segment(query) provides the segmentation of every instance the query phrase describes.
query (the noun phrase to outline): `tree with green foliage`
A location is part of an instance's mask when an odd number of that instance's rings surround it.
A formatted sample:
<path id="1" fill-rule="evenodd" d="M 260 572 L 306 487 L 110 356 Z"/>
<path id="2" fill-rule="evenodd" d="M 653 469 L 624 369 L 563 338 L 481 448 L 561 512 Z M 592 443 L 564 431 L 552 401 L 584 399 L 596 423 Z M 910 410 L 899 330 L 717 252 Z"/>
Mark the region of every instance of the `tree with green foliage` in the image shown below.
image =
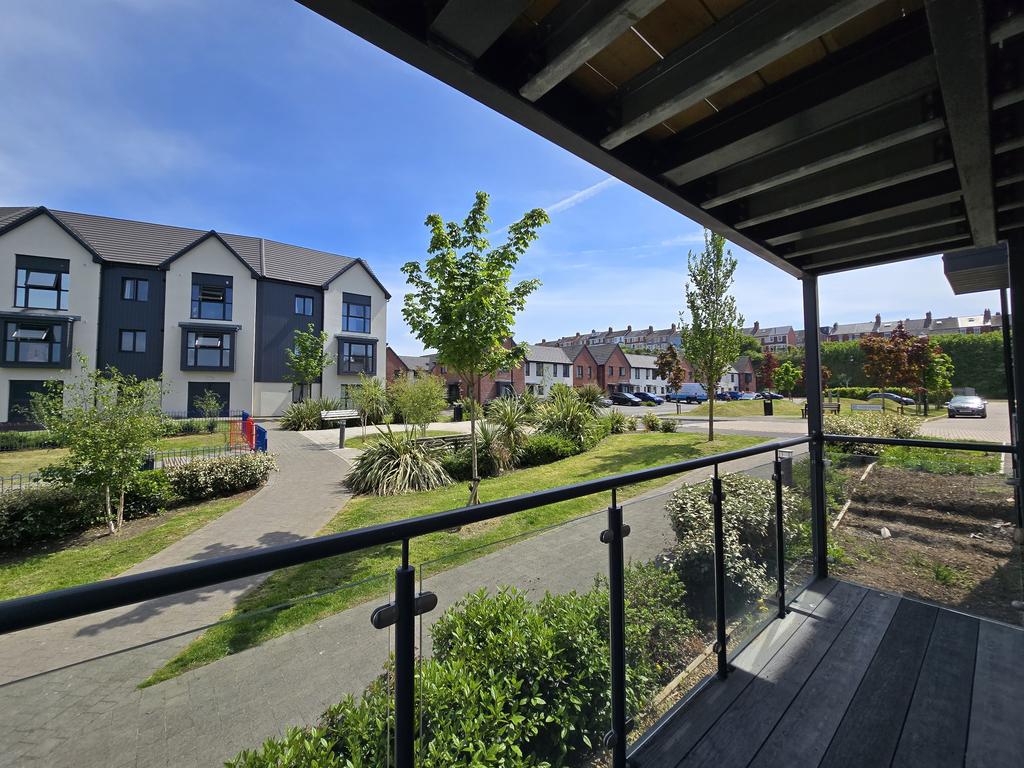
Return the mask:
<path id="1" fill-rule="evenodd" d="M 122 374 L 115 369 L 89 370 L 87 360 L 80 355 L 82 373 L 70 382 L 47 381 L 44 392 L 33 394 L 32 408 L 34 419 L 48 430 L 55 443 L 66 447 L 68 454 L 54 469 L 54 474 L 99 500 L 103 515 L 111 534 L 117 534 L 123 526 L 126 496 L 138 478 L 147 455 L 154 448 L 163 431 L 163 418 L 161 408 L 162 388 L 159 381 Z M 116 511 L 111 497 L 117 497 Z"/>
<path id="2" fill-rule="evenodd" d="M 759 370 L 764 358 L 765 354 L 760 340 L 755 337 L 744 334 L 741 338 L 739 356 L 748 356 L 756 374 Z"/>
<path id="3" fill-rule="evenodd" d="M 386 388 L 392 412 L 401 416 L 403 422 L 416 428 L 425 436 L 430 423 L 436 421 L 442 411 L 447 407 L 446 388 L 444 380 L 439 377 L 431 375 L 424 375 L 413 378 L 401 377 L 392 380 Z"/>
<path id="4" fill-rule="evenodd" d="M 770 349 L 764 352 L 758 376 L 760 380 L 760 388 L 769 391 L 775 386 L 775 373 L 780 364 L 777 358 Z"/>
<path id="5" fill-rule="evenodd" d="M 216 420 L 221 414 L 224 406 L 224 402 L 217 393 L 209 389 L 205 389 L 201 394 L 194 397 L 192 401 L 192 406 L 207 422 L 207 431 L 213 433 L 216 429 Z"/>
<path id="6" fill-rule="evenodd" d="M 350 388 L 350 396 L 360 418 L 362 429 L 362 436 L 365 440 L 366 433 L 365 428 L 367 423 L 374 424 L 383 422 L 389 413 L 388 407 L 389 405 L 386 387 L 380 379 L 360 372 L 359 377 L 359 384 Z"/>
<path id="7" fill-rule="evenodd" d="M 658 353 L 655 363 L 655 368 L 658 377 L 665 379 L 667 384 L 671 391 L 678 391 L 686 381 L 686 374 L 677 350 L 674 345 L 670 345 Z M 676 401 L 677 414 L 681 411 L 680 402 Z"/>
<path id="8" fill-rule="evenodd" d="M 300 400 L 311 395 L 312 384 L 320 380 L 324 370 L 334 362 L 336 358 L 327 351 L 329 335 L 326 331 L 317 332 L 313 323 L 308 323 L 306 330 L 295 330 L 293 347 L 285 350 L 287 369 L 286 380 L 300 386 Z"/>
<path id="9" fill-rule="evenodd" d="M 469 399 L 480 401 L 479 383 L 483 376 L 514 368 L 525 356 L 525 345 L 505 347 L 512 334 L 516 314 L 525 308 L 527 297 L 540 286 L 539 280 L 533 279 L 511 284 L 512 273 L 519 260 L 537 238 L 539 228 L 550 220 L 543 209 L 533 209 L 507 228 L 506 243 L 493 248 L 486 237 L 490 218 L 487 213 L 489 195 L 477 191 L 474 205 L 463 223 L 447 222 L 438 214 L 429 214 L 425 223 L 431 233 L 426 264 L 409 261 L 401 268 L 411 289 L 404 299 L 403 316 L 417 338 L 428 348 L 437 350 L 438 362 L 457 374 L 467 384 Z M 472 476 L 469 504 L 477 504 L 479 481 L 476 435 L 476 410 L 471 409 Z"/>
<path id="10" fill-rule="evenodd" d="M 735 298 L 730 294 L 737 263 L 731 252 L 725 250 L 725 238 L 705 229 L 704 234 L 704 249 L 700 254 L 688 253 L 688 280 L 684 289 L 687 310 L 691 321 L 686 323 L 686 312 L 680 312 L 682 350 L 693 369 L 695 379 L 703 383 L 709 396 L 708 441 L 714 440 L 714 395 L 718 383 L 736 358 L 741 347 L 743 317 L 738 312 Z"/>
<path id="11" fill-rule="evenodd" d="M 791 399 L 793 391 L 801 377 L 801 370 L 790 361 L 784 361 L 777 369 L 774 373 L 774 380 L 777 387 L 781 392 Z"/>

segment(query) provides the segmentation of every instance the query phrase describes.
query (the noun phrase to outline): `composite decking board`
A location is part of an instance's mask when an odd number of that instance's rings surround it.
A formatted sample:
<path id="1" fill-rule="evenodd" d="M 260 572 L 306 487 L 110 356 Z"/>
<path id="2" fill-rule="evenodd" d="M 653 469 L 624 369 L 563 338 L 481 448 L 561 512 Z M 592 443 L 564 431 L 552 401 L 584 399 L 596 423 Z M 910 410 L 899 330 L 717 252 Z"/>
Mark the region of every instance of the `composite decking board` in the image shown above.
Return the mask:
<path id="1" fill-rule="evenodd" d="M 979 625 L 978 619 L 950 611 L 940 610 L 938 614 L 892 765 L 896 768 L 952 768 L 962 766 L 967 742 Z"/>
<path id="2" fill-rule="evenodd" d="M 733 661 L 734 671 L 723 681 L 713 680 L 686 706 L 680 707 L 665 718 L 656 736 L 630 755 L 630 763 L 637 768 L 673 766 L 704 734 L 728 708 L 735 699 L 803 623 L 827 600 L 827 596 L 838 583 L 831 579 L 824 579 L 811 584 L 791 605 L 792 611 L 783 619 L 771 622 Z"/>
<path id="3" fill-rule="evenodd" d="M 849 766 L 888 766 L 894 755 L 938 612 L 937 608 L 912 601 L 902 600 L 820 764 L 821 768 L 837 768 Z"/>
<path id="4" fill-rule="evenodd" d="M 1024 717 L 1022 713 L 1021 700 L 1024 689 L 1024 630 L 981 620 L 979 627 L 969 731 L 965 764 L 966 768 L 1019 765 L 1024 761 Z"/>
<path id="5" fill-rule="evenodd" d="M 900 598 L 878 592 L 869 592 L 789 707 L 750 764 L 751 768 L 777 768 L 781 766 L 815 766 L 820 762 L 882 639 L 900 602 Z"/>
<path id="6" fill-rule="evenodd" d="M 866 588 L 840 582 L 830 593 L 815 614 L 801 625 L 736 699 L 727 711 L 678 764 L 683 768 L 695 768 L 699 766 L 745 766 L 751 760 L 836 638 L 846 626 L 868 592 Z"/>

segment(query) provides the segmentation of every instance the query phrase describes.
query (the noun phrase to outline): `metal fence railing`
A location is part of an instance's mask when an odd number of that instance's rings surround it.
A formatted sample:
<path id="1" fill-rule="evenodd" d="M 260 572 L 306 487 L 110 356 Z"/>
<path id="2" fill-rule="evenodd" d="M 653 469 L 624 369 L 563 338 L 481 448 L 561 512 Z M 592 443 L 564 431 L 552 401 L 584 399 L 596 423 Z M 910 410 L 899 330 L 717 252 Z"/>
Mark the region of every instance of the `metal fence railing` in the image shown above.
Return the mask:
<path id="1" fill-rule="evenodd" d="M 16 473 L 9 476 L 0 476 L 0 494 L 12 490 L 22 490 L 27 487 L 40 484 L 46 482 L 39 471 L 23 473 Z"/>

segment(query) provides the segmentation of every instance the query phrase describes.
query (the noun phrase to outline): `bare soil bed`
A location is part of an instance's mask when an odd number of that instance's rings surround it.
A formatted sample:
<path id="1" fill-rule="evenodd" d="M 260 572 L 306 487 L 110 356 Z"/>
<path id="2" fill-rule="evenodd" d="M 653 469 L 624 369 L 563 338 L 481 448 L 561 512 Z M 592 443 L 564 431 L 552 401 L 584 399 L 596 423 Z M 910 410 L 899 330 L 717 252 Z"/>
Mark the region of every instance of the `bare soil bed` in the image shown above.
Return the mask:
<path id="1" fill-rule="evenodd" d="M 835 531 L 830 532 L 832 569 L 838 578 L 956 608 L 969 613 L 1018 625 L 1022 624 L 1022 612 L 1010 604 L 1022 599 L 1021 548 L 1013 542 L 1012 491 L 1002 475 L 944 475 L 877 465 L 863 482 L 857 482 L 861 469 L 851 470 L 851 505 Z M 892 535 L 884 539 L 880 531 L 884 525 Z"/>

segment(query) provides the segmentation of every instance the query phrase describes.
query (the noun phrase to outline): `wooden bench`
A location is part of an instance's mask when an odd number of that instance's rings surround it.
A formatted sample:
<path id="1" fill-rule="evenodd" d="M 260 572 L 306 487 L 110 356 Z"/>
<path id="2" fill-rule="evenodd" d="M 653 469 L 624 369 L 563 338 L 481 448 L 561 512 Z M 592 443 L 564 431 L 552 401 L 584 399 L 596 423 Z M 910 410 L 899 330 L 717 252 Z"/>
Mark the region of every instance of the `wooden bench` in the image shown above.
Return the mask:
<path id="1" fill-rule="evenodd" d="M 822 409 L 824 413 L 840 413 L 840 403 L 836 402 L 826 402 L 822 404 Z M 807 404 L 805 403 L 802 409 L 802 417 L 807 419 Z"/>
<path id="2" fill-rule="evenodd" d="M 435 436 L 415 438 L 416 442 L 429 450 L 441 448 L 454 450 L 471 444 L 471 435 L 467 434 L 461 434 L 457 435 Z"/>
<path id="3" fill-rule="evenodd" d="M 339 448 L 345 448 L 345 432 L 346 422 L 350 420 L 359 418 L 359 412 L 353 409 L 322 410 L 320 416 L 322 421 L 327 422 L 339 422 Z"/>

